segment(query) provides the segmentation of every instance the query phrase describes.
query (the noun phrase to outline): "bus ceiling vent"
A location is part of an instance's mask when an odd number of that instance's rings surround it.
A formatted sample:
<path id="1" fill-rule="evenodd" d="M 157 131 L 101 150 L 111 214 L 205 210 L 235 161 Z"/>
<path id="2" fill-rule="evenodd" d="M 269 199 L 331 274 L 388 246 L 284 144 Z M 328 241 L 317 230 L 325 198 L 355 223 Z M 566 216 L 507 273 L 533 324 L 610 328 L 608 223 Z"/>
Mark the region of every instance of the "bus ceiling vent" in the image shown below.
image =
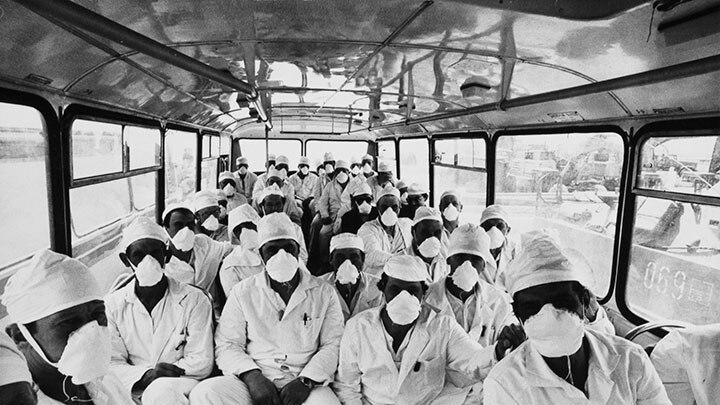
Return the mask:
<path id="1" fill-rule="evenodd" d="M 485 97 L 488 91 L 492 89 L 488 79 L 484 77 L 480 76 L 469 76 L 465 81 L 460 87 L 461 93 L 464 98 L 479 97 Z"/>

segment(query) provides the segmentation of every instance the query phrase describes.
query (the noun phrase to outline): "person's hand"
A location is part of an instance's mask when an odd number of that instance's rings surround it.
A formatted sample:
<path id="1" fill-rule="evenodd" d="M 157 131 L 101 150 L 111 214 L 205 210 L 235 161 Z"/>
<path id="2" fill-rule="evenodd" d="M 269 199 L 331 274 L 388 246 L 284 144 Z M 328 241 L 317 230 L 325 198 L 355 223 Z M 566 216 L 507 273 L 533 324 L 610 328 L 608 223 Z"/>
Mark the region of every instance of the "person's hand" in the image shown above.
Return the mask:
<path id="1" fill-rule="evenodd" d="M 140 380 L 133 386 L 133 390 L 143 390 L 155 380 L 161 377 L 179 377 L 185 374 L 185 370 L 172 364 L 160 362 L 153 369 L 147 370 Z"/>
<path id="2" fill-rule="evenodd" d="M 302 405 L 306 400 L 310 394 L 312 388 L 310 388 L 301 382 L 300 378 L 297 378 L 284 386 L 280 392 L 280 396 L 282 400 L 282 405 Z"/>
<path id="3" fill-rule="evenodd" d="M 252 400 L 253 404 L 264 405 L 282 405 L 282 403 L 277 389 L 273 383 L 262 374 L 260 370 L 255 369 L 241 375 L 241 379 L 246 385 Z"/>
<path id="4" fill-rule="evenodd" d="M 590 299 L 588 304 L 585 310 L 585 316 L 589 322 L 593 323 L 596 319 L 599 308 L 599 304 L 594 294 L 590 294 Z"/>
<path id="5" fill-rule="evenodd" d="M 328 225 L 332 224 L 333 221 L 332 220 L 330 217 L 325 217 L 323 218 L 322 219 L 322 224 L 324 225 Z"/>
<path id="6" fill-rule="evenodd" d="M 515 349 L 526 340 L 526 336 L 523 327 L 517 324 L 504 326 L 497 339 L 495 349 L 495 354 L 497 359 L 500 360 L 505 357 L 506 351 Z"/>

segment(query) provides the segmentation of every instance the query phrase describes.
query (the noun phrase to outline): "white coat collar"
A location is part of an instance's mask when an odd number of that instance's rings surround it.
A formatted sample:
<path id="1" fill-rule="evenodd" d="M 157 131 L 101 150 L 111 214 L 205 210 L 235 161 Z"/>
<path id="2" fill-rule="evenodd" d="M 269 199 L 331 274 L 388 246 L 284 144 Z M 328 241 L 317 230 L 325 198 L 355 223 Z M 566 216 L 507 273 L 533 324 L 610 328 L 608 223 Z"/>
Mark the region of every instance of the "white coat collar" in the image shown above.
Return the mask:
<path id="1" fill-rule="evenodd" d="M 290 298 L 284 311 L 285 314 L 290 313 L 292 309 L 300 304 L 308 294 L 308 291 L 322 286 L 323 281 L 311 275 L 301 262 L 300 262 L 298 270 L 300 274 L 300 282 Z M 254 280 L 257 287 L 265 290 L 268 295 L 277 294 L 270 285 L 269 277 L 266 271 L 262 271 Z"/>

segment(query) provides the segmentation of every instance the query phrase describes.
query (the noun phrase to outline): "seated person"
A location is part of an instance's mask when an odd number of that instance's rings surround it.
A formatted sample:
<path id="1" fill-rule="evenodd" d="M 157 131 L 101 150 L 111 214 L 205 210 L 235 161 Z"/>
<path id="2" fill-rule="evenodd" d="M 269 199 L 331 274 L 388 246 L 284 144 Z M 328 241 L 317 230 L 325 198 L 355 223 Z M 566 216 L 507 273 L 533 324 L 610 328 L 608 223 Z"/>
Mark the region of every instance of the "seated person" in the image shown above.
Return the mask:
<path id="1" fill-rule="evenodd" d="M 199 288 L 165 277 L 163 269 L 170 254 L 167 248 L 167 232 L 148 218 L 140 217 L 124 230 L 121 245 L 125 250 L 119 254 L 123 263 L 133 271 L 136 280 L 107 296 L 106 310 L 112 342 L 112 359 L 111 368 L 120 378 L 137 403 L 149 405 L 176 404 L 188 404 L 188 395 L 198 382 L 209 375 L 214 365 L 213 345 L 212 304 L 208 296 Z"/>
<path id="2" fill-rule="evenodd" d="M 253 189 L 258 177 L 258 176 L 249 169 L 249 160 L 245 157 L 241 156 L 236 159 L 236 163 L 237 171 L 234 173 L 237 180 L 236 191 L 246 198 L 247 203 L 251 205 L 252 193 Z"/>
<path id="3" fill-rule="evenodd" d="M 264 268 L 259 252 L 257 227 L 260 217 L 254 209 L 249 205 L 245 204 L 230 212 L 229 217 L 229 224 L 228 231 L 231 232 L 231 238 L 236 245 L 232 253 L 226 257 L 220 269 L 219 276 L 222 287 L 226 297 L 228 297 L 233 287 L 239 282 L 262 272 Z"/>
<path id="4" fill-rule="evenodd" d="M 212 190 L 215 194 L 217 198 L 217 202 L 220 208 L 219 220 L 220 224 L 227 226 L 227 214 L 228 200 L 223 190 L 219 189 L 214 189 L 216 190 Z"/>
<path id="5" fill-rule="evenodd" d="M 429 197 L 429 191 L 423 186 L 417 183 L 413 183 L 409 185 L 407 192 L 407 205 L 404 204 L 399 214 L 400 217 L 413 219 L 415 215 L 415 211 L 420 207 L 427 206 L 427 202 Z"/>
<path id="6" fill-rule="evenodd" d="M 479 382 L 486 376 L 495 361 L 495 346 L 483 347 L 468 336 L 452 317 L 438 313 L 439 311 L 422 303 L 428 287 L 426 267 L 419 258 L 405 255 L 396 255 L 387 260 L 378 288 L 382 291 L 387 304 L 364 311 L 349 320 L 340 345 L 340 355 L 337 375 L 333 386 L 342 404 L 412 404 L 417 405 L 454 403 L 454 398 L 446 398 L 443 394 L 446 378 L 446 369 L 464 374 L 473 382 Z"/>
<path id="7" fill-rule="evenodd" d="M 231 171 L 224 171 L 219 174 L 218 179 L 218 188 L 222 190 L 228 201 L 227 209 L 231 210 L 239 206 L 248 202 L 247 199 L 243 193 L 238 191 L 238 178 Z"/>
<path id="8" fill-rule="evenodd" d="M 295 197 L 303 207 L 304 212 L 309 202 L 313 197 L 313 191 L 318 180 L 318 176 L 316 174 L 309 172 L 310 164 L 310 160 L 304 156 L 300 158 L 298 165 L 298 171 L 289 177 L 288 181 L 293 187 L 295 191 Z"/>
<path id="9" fill-rule="evenodd" d="M 372 198 L 376 201 L 379 195 L 385 187 L 394 186 L 395 182 L 391 166 L 384 162 L 380 162 L 378 168 L 378 172 L 367 175 L 364 173 L 354 178 L 350 181 L 350 186 L 354 187 L 362 183 L 366 183 L 370 187 Z M 351 198 L 347 188 L 342 195 L 342 201 L 345 206 L 349 206 Z M 366 155 L 364 159 L 366 163 L 372 163 L 372 156 Z"/>
<path id="10" fill-rule="evenodd" d="M 256 183 L 253 195 L 253 207 L 259 210 L 260 203 L 259 199 L 266 188 L 276 185 L 282 191 L 284 198 L 284 203 L 283 210 L 290 218 L 294 222 L 300 225 L 302 217 L 302 209 L 295 203 L 295 191 L 293 186 L 287 179 L 287 170 L 279 170 L 275 167 L 271 167 Z M 284 162 L 280 167 L 288 167 Z M 261 181 L 263 176 L 265 176 L 266 181 Z"/>
<path id="11" fill-rule="evenodd" d="M 227 226 L 220 224 L 220 219 L 221 209 L 215 191 L 207 190 L 196 193 L 193 203 L 193 208 L 196 219 L 195 233 L 203 234 L 216 241 L 225 242 L 229 240 L 227 236 Z"/>
<path id="12" fill-rule="evenodd" d="M 664 385 L 670 399 L 674 405 L 706 405 L 717 404 L 720 399 L 720 367 L 718 363 L 720 359 L 720 324 L 697 326 L 673 330 L 656 345 L 651 355 L 652 361 Z"/>
<path id="13" fill-rule="evenodd" d="M 102 299 L 103 294 L 95 278 L 84 264 L 77 260 L 48 250 L 35 255 L 28 265 L 21 268 L 7 280 L 1 303 L 6 307 L 9 319 L 16 324 L 11 326 L 17 347 L 25 357 L 31 375 L 39 404 L 84 403 L 91 402 L 95 405 L 123 405 L 132 404 L 130 393 L 110 370 L 111 354 L 111 343 L 104 303 Z M 2 370 L 3 377 L 17 375 L 26 369 L 15 361 L 11 370 Z"/>
<path id="14" fill-rule="evenodd" d="M 345 321 L 358 313 L 370 308 L 377 307 L 383 303 L 382 295 L 376 286 L 378 279 L 363 272 L 365 258 L 364 247 L 361 237 L 350 233 L 343 233 L 333 237 L 330 243 L 330 263 L 332 271 L 320 277 L 332 285 L 337 293 L 342 309 Z"/>
<path id="15" fill-rule="evenodd" d="M 504 327 L 518 322 L 513 314 L 509 295 L 504 291 L 482 280 L 479 276 L 493 259 L 489 251 L 489 238 L 483 229 L 473 224 L 463 224 L 456 228 L 450 237 L 447 262 L 449 266 L 449 274 L 430 286 L 425 302 L 429 305 L 454 318 L 457 322 L 470 337 L 485 347 L 495 344 L 499 334 Z M 482 403 L 482 382 L 473 386 L 471 381 L 461 374 L 448 371 L 448 382 L 467 395 L 465 403 Z M 499 345 L 507 346 L 507 342 L 500 342 Z"/>
<path id="16" fill-rule="evenodd" d="M 556 241 L 546 233 L 537 231 L 524 236 L 520 251 L 508 270 L 507 285 L 512 296 L 514 313 L 522 323 L 528 340 L 509 355 L 493 369 L 484 384 L 484 404 L 614 404 L 671 405 L 666 392 L 647 355 L 641 347 L 622 338 L 585 328 L 583 322 L 585 309 L 589 304 L 591 294 L 584 286 L 592 275 L 581 272 Z"/>
<path id="17" fill-rule="evenodd" d="M 0 330 L 0 371 L 0 404 L 27 405 L 36 405 L 36 396 L 32 386 L 32 377 L 28 368 L 25 358 L 17 348 L 13 340 L 5 333 Z"/>
<path id="18" fill-rule="evenodd" d="M 406 249 L 405 253 L 409 255 L 419 257 L 426 265 L 431 282 L 437 282 L 448 274 L 448 267 L 446 259 L 446 251 L 441 242 L 443 232 L 442 217 L 440 213 L 437 209 L 430 207 L 420 207 L 415 213 L 411 230 L 412 236 L 412 242 Z"/>
<path id="19" fill-rule="evenodd" d="M 366 222 L 376 219 L 378 215 L 376 207 L 373 207 L 373 197 L 369 185 L 365 182 L 347 186 L 353 188 L 349 190 L 351 199 L 351 208 L 343 206 L 338 214 L 335 227 L 335 233 L 351 233 L 356 234 L 360 227 Z"/>
<path id="20" fill-rule="evenodd" d="M 412 243 L 411 221 L 406 218 L 397 218 L 400 207 L 399 191 L 393 187 L 387 187 L 379 195 L 377 202 L 378 218 L 365 223 L 358 229 L 358 234 L 363 240 L 366 255 L 365 270 L 369 274 L 379 277 L 382 273 L 385 262 L 392 256 L 396 254 L 403 254 Z"/>
<path id="21" fill-rule="evenodd" d="M 440 196 L 439 209 L 442 214 L 443 224 L 443 235 L 441 239 L 443 245 L 447 250 L 449 238 L 453 231 L 458 227 L 460 214 L 462 211 L 463 207 L 458 194 L 454 191 L 446 191 Z"/>
<path id="22" fill-rule="evenodd" d="M 335 174 L 333 180 L 326 185 L 322 192 L 320 199 L 317 203 L 317 207 L 320 214 L 322 223 L 324 226 L 321 232 L 325 231 L 326 227 L 334 223 L 341 208 L 342 204 L 342 199 L 341 197 L 349 182 L 349 167 L 346 161 L 342 160 L 338 160 L 335 169 Z M 330 227 L 328 232 L 332 233 L 332 227 Z"/>
<path id="23" fill-rule="evenodd" d="M 258 202 L 261 216 L 263 217 L 272 213 L 284 213 L 283 208 L 285 204 L 285 194 L 279 189 L 277 185 L 267 187 L 258 197 Z M 293 226 L 297 233 L 297 237 L 300 242 L 300 251 L 299 256 L 302 263 L 306 266 L 308 259 L 308 254 L 304 238 L 304 235 L 300 226 L 293 222 Z"/>
<path id="24" fill-rule="evenodd" d="M 400 193 L 401 197 L 400 196 L 401 202 L 401 208 L 407 205 L 407 196 L 408 184 L 406 184 L 406 182 L 402 180 L 398 180 L 397 185 L 397 187 Z"/>
<path id="25" fill-rule="evenodd" d="M 217 364 L 225 376 L 212 378 L 200 383 L 191 394 L 191 403 L 204 405 L 227 404 L 249 405 L 254 404 L 307 404 L 330 405 L 339 403 L 328 385 L 332 380 L 337 367 L 339 344 L 343 331 L 343 317 L 339 301 L 331 285 L 311 275 L 299 262 L 299 242 L 295 228 L 284 213 L 272 213 L 262 218 L 258 225 L 260 251 L 265 267 L 265 271 L 241 282 L 233 288 L 222 313 L 215 336 Z"/>
<path id="26" fill-rule="evenodd" d="M 492 265 L 485 274 L 489 278 L 486 280 L 505 289 L 505 281 L 506 275 L 503 274 L 506 270 L 510 261 L 514 258 L 515 252 L 515 248 L 508 238 L 511 229 L 509 216 L 506 211 L 502 206 L 496 204 L 487 207 L 482 211 L 480 222 L 480 226 L 487 232 L 491 239 L 491 253 L 495 259 L 493 267 Z"/>
<path id="27" fill-rule="evenodd" d="M 221 288 L 217 279 L 220 266 L 225 257 L 231 253 L 233 248 L 229 242 L 219 242 L 214 240 L 202 233 L 196 234 L 192 230 L 196 228 L 196 219 L 192 209 L 187 205 L 175 204 L 167 207 L 162 216 L 163 226 L 170 237 L 169 249 L 172 255 L 166 265 L 164 271 L 167 276 L 180 282 L 190 284 L 198 287 L 209 293 L 213 299 L 213 304 L 218 313 L 222 302 Z"/>

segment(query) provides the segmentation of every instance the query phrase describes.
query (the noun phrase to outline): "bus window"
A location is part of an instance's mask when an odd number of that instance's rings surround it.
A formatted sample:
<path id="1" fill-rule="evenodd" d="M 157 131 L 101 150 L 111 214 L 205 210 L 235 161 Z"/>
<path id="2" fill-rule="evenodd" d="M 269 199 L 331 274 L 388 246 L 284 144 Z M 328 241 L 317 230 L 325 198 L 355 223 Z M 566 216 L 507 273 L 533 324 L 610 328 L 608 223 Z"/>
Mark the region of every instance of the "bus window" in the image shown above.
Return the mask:
<path id="1" fill-rule="evenodd" d="M 394 169 L 395 175 L 397 175 L 396 145 L 394 140 L 381 140 L 377 142 L 378 148 L 378 163 L 381 161 L 387 163 Z"/>
<path id="2" fill-rule="evenodd" d="M 433 199 L 435 207 L 439 207 L 440 199 L 443 192 L 452 190 L 457 193 L 463 205 L 462 222 L 479 223 L 482 212 L 486 205 L 487 179 L 486 162 L 486 143 L 484 139 L 441 139 L 434 141 L 435 155 L 433 163 L 434 187 Z"/>
<path id="3" fill-rule="evenodd" d="M 78 119 L 73 122 L 71 129 L 72 168 L 73 179 L 79 179 L 113 173 L 123 172 L 122 134 L 122 125 Z"/>
<path id="4" fill-rule="evenodd" d="M 548 229 L 556 233 L 562 243 L 569 248 L 582 253 L 594 274 L 595 284 L 591 288 L 596 295 L 603 297 L 607 294 L 610 286 L 620 181 L 623 164 L 623 142 L 620 136 L 614 133 L 572 133 L 568 134 L 500 136 L 496 145 L 495 186 L 495 203 L 506 207 L 511 218 L 512 237 L 517 243 L 519 234 L 532 230 Z"/>
<path id="5" fill-rule="evenodd" d="M 266 161 L 266 141 L 263 139 L 240 139 L 239 143 L 241 155 L 249 160 L 249 170 L 256 172 L 264 172 Z M 302 145 L 300 140 L 280 139 L 272 139 L 268 141 L 269 151 L 270 154 L 288 156 L 290 166 L 289 170 L 296 170 L 298 161 L 301 154 L 301 149 Z"/>
<path id="6" fill-rule="evenodd" d="M 367 154 L 368 148 L 368 143 L 364 141 L 332 141 L 310 140 L 306 142 L 307 156 L 310 160 L 312 166 L 322 162 L 324 154 L 328 152 L 332 153 L 336 160 L 344 160 L 351 164 L 352 160 L 360 160 L 363 155 Z M 314 170 L 315 166 L 310 168 Z"/>
<path id="7" fill-rule="evenodd" d="M 182 202 L 190 198 L 196 189 L 196 178 L 197 134 L 193 132 L 174 130 L 168 130 L 165 135 L 165 167 L 166 189 L 166 205 L 173 203 Z"/>
<path id="8" fill-rule="evenodd" d="M 161 134 L 158 129 L 138 127 L 129 125 L 124 127 L 123 133 L 128 155 L 129 165 L 128 169 L 133 170 L 160 165 L 161 161 L 160 144 Z"/>
<path id="9" fill-rule="evenodd" d="M 220 137 L 215 135 L 203 134 L 203 159 L 201 163 L 201 190 L 214 189 L 217 187 L 218 170 L 218 159 L 220 155 Z"/>
<path id="10" fill-rule="evenodd" d="M 27 258 L 37 251 L 50 246 L 50 235 L 48 210 L 47 172 L 46 157 L 47 153 L 45 124 L 42 115 L 35 109 L 31 107 L 4 103 L 0 103 L 0 180 L 3 190 L 0 194 L 0 223 L 2 227 L 0 234 L 0 269 L 4 269 L 14 263 Z"/>
<path id="11" fill-rule="evenodd" d="M 630 309 L 646 319 L 675 319 L 697 324 L 720 323 L 720 315 L 717 311 L 720 301 L 720 214 L 720 184 L 718 180 L 720 165 L 720 136 L 697 136 L 693 137 L 652 137 L 642 144 L 639 174 L 634 192 L 637 196 L 627 288 L 631 293 L 626 298 Z M 717 197 L 717 205 L 710 205 L 696 201 L 696 196 Z M 657 191 L 679 193 L 666 197 Z"/>
<path id="12" fill-rule="evenodd" d="M 429 155 L 429 147 L 427 138 L 418 138 L 414 139 L 401 139 L 399 143 L 400 157 L 400 178 L 407 184 L 417 183 L 426 188 L 429 188 L 429 163 L 428 159 Z"/>

